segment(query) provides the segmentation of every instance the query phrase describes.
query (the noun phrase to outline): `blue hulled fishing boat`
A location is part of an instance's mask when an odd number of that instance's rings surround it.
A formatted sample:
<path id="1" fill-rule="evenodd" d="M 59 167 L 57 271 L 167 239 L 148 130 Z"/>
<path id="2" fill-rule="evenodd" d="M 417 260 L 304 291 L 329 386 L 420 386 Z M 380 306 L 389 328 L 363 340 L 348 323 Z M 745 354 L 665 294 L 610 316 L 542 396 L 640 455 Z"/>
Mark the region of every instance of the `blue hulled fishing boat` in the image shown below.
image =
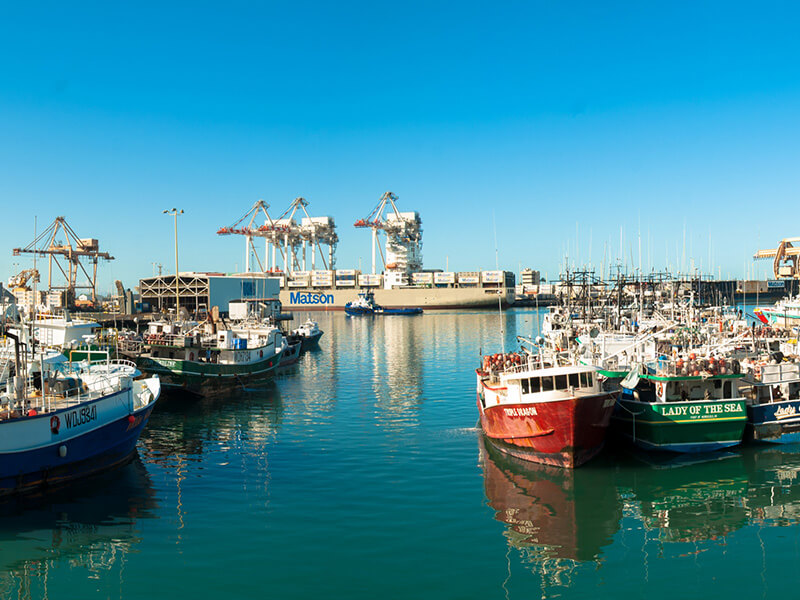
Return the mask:
<path id="1" fill-rule="evenodd" d="M 775 356 L 764 360 L 742 363 L 746 373 L 742 383 L 741 389 L 747 403 L 747 421 L 746 436 L 756 441 L 779 443 L 793 443 L 800 442 L 800 364 L 784 360 L 782 356 Z"/>
<path id="2" fill-rule="evenodd" d="M 61 484 L 124 464 L 135 455 L 136 443 L 160 394 L 159 378 L 135 379 L 141 374 L 132 362 L 107 359 L 101 363 L 40 362 L 40 368 L 34 373 L 29 372 L 27 356 L 36 354 L 21 326 L 12 295 L 0 286 L 0 301 L 3 309 L 0 315 L 0 331 L 8 342 L 0 362 L 0 495 L 19 493 Z"/>

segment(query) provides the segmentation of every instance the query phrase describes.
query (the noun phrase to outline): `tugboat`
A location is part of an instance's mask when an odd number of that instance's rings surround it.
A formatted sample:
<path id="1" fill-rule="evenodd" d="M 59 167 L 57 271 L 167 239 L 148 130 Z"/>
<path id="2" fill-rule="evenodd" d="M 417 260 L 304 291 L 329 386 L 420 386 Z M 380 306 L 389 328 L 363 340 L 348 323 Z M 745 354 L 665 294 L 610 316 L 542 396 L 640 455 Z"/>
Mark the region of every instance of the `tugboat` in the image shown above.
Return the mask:
<path id="1" fill-rule="evenodd" d="M 617 396 L 616 391 L 604 391 L 598 378 L 598 368 L 591 366 L 574 364 L 566 353 L 546 351 L 539 340 L 537 354 L 524 347 L 520 353 L 498 354 L 484 357 L 482 367 L 477 370 L 477 401 L 481 426 L 489 441 L 500 450 L 523 460 L 569 468 L 579 467 L 600 452 L 605 442 L 605 435 Z M 518 338 L 521 342 L 535 345 L 528 340 Z"/>
<path id="2" fill-rule="evenodd" d="M 352 316 L 369 315 L 382 315 L 386 316 L 395 315 L 417 315 L 422 313 L 423 309 L 418 307 L 412 308 L 385 308 L 379 305 L 375 301 L 373 291 L 365 291 L 359 292 L 357 300 L 347 303 L 344 310 L 347 314 Z"/>

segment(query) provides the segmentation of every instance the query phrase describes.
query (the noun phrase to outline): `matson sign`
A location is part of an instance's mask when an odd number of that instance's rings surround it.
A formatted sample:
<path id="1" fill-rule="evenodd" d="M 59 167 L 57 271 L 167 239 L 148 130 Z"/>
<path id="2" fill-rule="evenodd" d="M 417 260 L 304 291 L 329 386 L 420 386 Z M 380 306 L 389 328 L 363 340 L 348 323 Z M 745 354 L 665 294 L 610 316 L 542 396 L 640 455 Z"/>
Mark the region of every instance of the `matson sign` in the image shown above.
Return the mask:
<path id="1" fill-rule="evenodd" d="M 333 304 L 334 300 L 333 294 L 306 293 L 300 292 L 290 292 L 290 305 L 305 304 L 321 305 L 328 304 Z"/>

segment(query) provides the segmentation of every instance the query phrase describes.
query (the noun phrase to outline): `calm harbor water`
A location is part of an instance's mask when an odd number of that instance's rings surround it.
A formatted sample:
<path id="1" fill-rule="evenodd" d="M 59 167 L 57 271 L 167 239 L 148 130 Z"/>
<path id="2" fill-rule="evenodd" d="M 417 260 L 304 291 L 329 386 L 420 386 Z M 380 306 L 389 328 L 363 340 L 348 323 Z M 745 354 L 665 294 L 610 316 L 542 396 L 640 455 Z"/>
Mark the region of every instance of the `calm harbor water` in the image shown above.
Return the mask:
<path id="1" fill-rule="evenodd" d="M 3 504 L 0 516 L 0 598 L 371 598 L 624 598 L 796 597 L 794 572 L 800 559 L 800 447 L 745 448 L 714 461 L 676 467 L 645 460 L 623 448 L 613 448 L 574 473 L 519 463 L 486 451 L 477 428 L 474 373 L 479 351 L 500 351 L 500 315 L 477 312 L 432 312 L 415 318 L 353 319 L 334 313 L 315 313 L 325 333 L 319 349 L 304 356 L 296 367 L 272 381 L 211 401 L 161 401 L 140 441 L 138 459 L 123 469 L 53 495 Z M 515 336 L 536 334 L 536 311 L 509 310 L 503 318 L 507 350 L 513 347 Z"/>

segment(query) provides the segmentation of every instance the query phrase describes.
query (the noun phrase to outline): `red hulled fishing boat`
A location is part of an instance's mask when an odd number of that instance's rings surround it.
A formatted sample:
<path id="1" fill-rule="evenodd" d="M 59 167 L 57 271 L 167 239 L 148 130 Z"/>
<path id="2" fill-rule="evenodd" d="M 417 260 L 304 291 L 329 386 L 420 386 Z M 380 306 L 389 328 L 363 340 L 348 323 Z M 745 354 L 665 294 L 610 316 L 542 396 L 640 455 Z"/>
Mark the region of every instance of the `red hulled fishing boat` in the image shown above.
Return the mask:
<path id="1" fill-rule="evenodd" d="M 563 353 L 553 353 L 548 357 L 540 350 L 536 355 L 529 351 L 484 357 L 481 368 L 477 369 L 477 398 L 481 427 L 491 443 L 504 452 L 524 460 L 570 468 L 579 466 L 595 456 L 603 447 L 606 432 L 618 392 L 603 391 L 596 367 L 571 364 Z"/>

